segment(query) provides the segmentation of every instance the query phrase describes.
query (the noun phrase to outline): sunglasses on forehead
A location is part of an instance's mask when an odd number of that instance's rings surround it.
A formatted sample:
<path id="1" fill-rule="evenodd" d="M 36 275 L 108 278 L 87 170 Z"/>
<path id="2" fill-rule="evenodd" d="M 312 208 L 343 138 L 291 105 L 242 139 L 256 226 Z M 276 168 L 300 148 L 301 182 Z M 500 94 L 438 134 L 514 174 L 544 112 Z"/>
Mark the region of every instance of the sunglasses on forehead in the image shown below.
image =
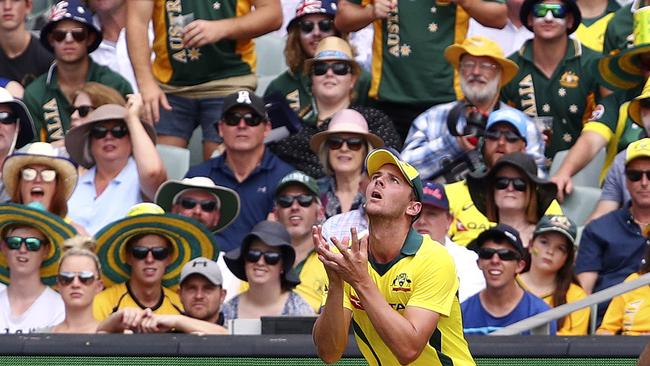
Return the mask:
<path id="1" fill-rule="evenodd" d="M 151 248 L 142 246 L 134 246 L 131 250 L 132 256 L 136 259 L 141 260 L 145 259 L 150 252 L 155 260 L 163 260 L 167 258 L 170 253 L 169 248 L 165 247 L 155 247 Z"/>
<path id="2" fill-rule="evenodd" d="M 320 76 L 325 75 L 330 68 L 334 74 L 341 76 L 346 75 L 350 73 L 351 69 L 350 65 L 346 62 L 335 62 L 331 63 L 319 62 L 315 62 L 312 67 L 313 74 L 316 76 Z"/>
<path id="3" fill-rule="evenodd" d="M 324 19 L 315 23 L 312 21 L 307 20 L 303 20 L 299 22 L 301 33 L 308 34 L 312 33 L 316 25 L 321 33 L 328 33 L 333 31 L 334 23 L 333 19 Z"/>
<path id="4" fill-rule="evenodd" d="M 481 259 L 487 260 L 491 259 L 496 253 L 500 259 L 504 261 L 511 261 L 520 259 L 520 255 L 515 251 L 507 249 L 498 249 L 480 247 L 478 251 L 478 257 Z"/>
<path id="5" fill-rule="evenodd" d="M 567 9 L 565 5 L 561 4 L 554 4 L 538 3 L 533 6 L 532 13 L 534 17 L 541 18 L 545 17 L 548 12 L 550 11 L 554 18 L 565 18 L 567 13 Z"/>
<path id="6" fill-rule="evenodd" d="M 500 190 L 505 190 L 512 182 L 513 188 L 517 191 L 524 192 L 526 191 L 527 183 L 524 179 L 520 178 L 516 178 L 504 177 L 495 177 L 495 181 L 494 185 L 495 189 Z"/>
<path id="7" fill-rule="evenodd" d="M 4 124 L 6 125 L 13 124 L 17 123 L 18 119 L 17 115 L 11 112 L 0 112 L 0 124 Z"/>
<path id="8" fill-rule="evenodd" d="M 57 276 L 57 280 L 60 285 L 64 286 L 68 286 L 72 284 L 77 277 L 80 283 L 84 285 L 90 285 L 95 281 L 96 277 L 95 273 L 88 271 L 82 271 L 80 272 L 60 272 Z"/>
<path id="9" fill-rule="evenodd" d="M 19 250 L 24 242 L 27 251 L 38 251 L 45 243 L 45 241 L 38 238 L 33 237 L 29 237 L 25 238 L 16 236 L 9 236 L 5 238 L 6 245 L 12 250 Z"/>
<path id="10" fill-rule="evenodd" d="M 223 120 L 226 125 L 231 126 L 235 126 L 239 125 L 240 121 L 243 119 L 246 125 L 253 127 L 260 125 L 264 119 L 260 116 L 249 112 L 249 113 L 228 112 L 224 115 Z"/>
<path id="11" fill-rule="evenodd" d="M 70 34 L 75 42 L 81 42 L 87 39 L 88 33 L 85 28 L 75 28 L 67 30 L 61 29 L 55 29 L 51 31 L 51 35 L 53 39 L 57 42 L 61 42 L 65 40 L 68 34 Z"/>
<path id="12" fill-rule="evenodd" d="M 96 139 L 101 139 L 106 137 L 109 131 L 114 138 L 120 139 L 124 137 L 129 134 L 128 128 L 124 125 L 117 125 L 109 129 L 103 126 L 95 126 L 91 128 L 90 132 L 90 136 Z"/>
<path id="13" fill-rule="evenodd" d="M 275 252 L 264 252 L 257 250 L 250 250 L 246 253 L 245 260 L 252 263 L 257 263 L 262 256 L 266 264 L 270 265 L 274 265 L 278 264 L 281 258 L 281 253 Z"/>

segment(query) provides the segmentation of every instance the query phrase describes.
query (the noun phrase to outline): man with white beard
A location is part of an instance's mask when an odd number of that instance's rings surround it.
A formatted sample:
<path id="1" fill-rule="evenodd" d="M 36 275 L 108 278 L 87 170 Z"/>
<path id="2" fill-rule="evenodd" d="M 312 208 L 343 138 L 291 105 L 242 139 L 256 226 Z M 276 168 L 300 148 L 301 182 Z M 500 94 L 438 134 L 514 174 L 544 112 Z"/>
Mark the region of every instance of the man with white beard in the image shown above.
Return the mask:
<path id="1" fill-rule="evenodd" d="M 473 136 L 454 137 L 447 128 L 447 120 L 450 112 L 460 109 L 458 116 L 460 124 L 465 123 L 465 114 L 471 110 L 478 113 L 487 120 L 487 115 L 494 110 L 511 107 L 499 102 L 500 89 L 517 74 L 518 68 L 516 64 L 504 57 L 502 49 L 494 42 L 484 37 L 476 36 L 464 40 L 462 44 L 455 44 L 446 48 L 444 56 L 460 74 L 460 87 L 464 96 L 463 100 L 438 105 L 429 109 L 415 119 L 411 127 L 402 152 L 402 158 L 418 169 L 423 179 L 429 179 L 433 173 L 442 168 L 445 161 L 450 161 L 464 152 L 476 148 L 478 140 Z M 522 117 L 526 120 L 526 152 L 532 155 L 541 168 L 544 163 L 544 148 L 542 138 L 534 123 L 522 113 Z M 461 109 L 461 102 L 474 107 Z"/>

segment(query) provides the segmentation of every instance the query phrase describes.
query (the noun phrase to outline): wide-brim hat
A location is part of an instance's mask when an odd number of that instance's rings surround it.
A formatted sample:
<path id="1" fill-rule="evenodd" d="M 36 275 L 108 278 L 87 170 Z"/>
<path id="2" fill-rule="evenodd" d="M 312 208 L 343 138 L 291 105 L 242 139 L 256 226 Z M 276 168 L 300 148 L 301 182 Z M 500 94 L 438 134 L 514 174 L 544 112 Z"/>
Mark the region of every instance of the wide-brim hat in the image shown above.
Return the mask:
<path id="1" fill-rule="evenodd" d="M 48 143 L 42 142 L 35 142 L 25 146 L 25 147 L 6 158 L 2 167 L 2 178 L 8 195 L 12 198 L 18 187 L 21 175 L 20 174 L 21 169 L 29 165 L 40 164 L 50 167 L 56 171 L 57 177 L 57 181 L 63 186 L 57 186 L 57 190 L 62 190 L 66 200 L 71 196 L 76 186 L 78 175 L 77 169 L 73 162 L 66 158 L 58 156 L 58 150 Z"/>
<path id="2" fill-rule="evenodd" d="M 304 63 L 304 70 L 307 70 L 308 74 L 311 74 L 311 70 L 314 62 L 321 61 L 344 61 L 350 64 L 354 75 L 360 75 L 361 69 L 359 65 L 356 61 L 350 45 L 346 40 L 335 36 L 331 36 L 322 39 L 318 45 L 313 58 L 307 59 Z"/>
<path id="3" fill-rule="evenodd" d="M 336 0 L 302 0 L 297 5 L 294 18 L 287 24 L 286 28 L 287 32 L 302 18 L 308 15 L 317 14 L 321 14 L 329 16 L 333 19 L 335 16 L 338 8 Z"/>
<path id="4" fill-rule="evenodd" d="M 596 64 L 597 70 L 593 71 L 603 86 L 613 90 L 617 88 L 626 90 L 638 87 L 645 80 L 640 63 L 640 55 L 650 52 L 650 7 L 643 7 L 633 12 L 633 46 L 622 50 L 615 54 L 603 56 Z"/>
<path id="5" fill-rule="evenodd" d="M 640 95 L 639 95 L 629 102 L 628 107 L 628 115 L 632 120 L 635 123 L 642 127 L 644 127 L 641 114 L 641 100 L 650 98 L 650 79 L 648 79 L 645 84 L 643 89 Z M 650 52 L 650 44 L 648 50 Z"/>
<path id="6" fill-rule="evenodd" d="M 72 20 L 80 23 L 87 28 L 89 32 L 95 34 L 95 40 L 87 49 L 88 54 L 94 51 L 101 43 L 103 38 L 101 30 L 94 25 L 92 18 L 92 13 L 80 0 L 66 0 L 58 2 L 51 7 L 48 17 L 48 21 L 43 27 L 40 32 L 40 42 L 49 52 L 53 53 L 54 51 L 48 39 L 48 36 L 59 21 L 65 20 Z"/>
<path id="7" fill-rule="evenodd" d="M 195 220 L 175 214 L 169 213 L 165 214 L 143 214 L 127 217 L 108 224 L 95 235 L 97 243 L 97 252 L 103 271 L 103 278 L 105 286 L 122 283 L 129 279 L 131 269 L 126 260 L 125 244 L 136 235 L 149 234 L 156 234 L 168 239 L 173 247 L 170 262 L 163 277 L 163 286 L 170 287 L 178 284 L 182 267 L 186 262 L 198 257 L 215 258 L 220 251 L 214 235 L 202 224 Z"/>
<path id="8" fill-rule="evenodd" d="M 194 177 L 192 178 L 185 178 L 182 180 L 168 180 L 160 186 L 155 196 L 154 202 L 161 207 L 167 212 L 170 212 L 174 203 L 174 198 L 181 192 L 185 190 L 192 189 L 204 190 L 215 195 L 219 200 L 220 219 L 216 227 L 211 229 L 215 233 L 220 232 L 233 222 L 238 217 L 240 210 L 240 199 L 238 193 L 229 188 L 217 185 L 209 177 Z"/>
<path id="9" fill-rule="evenodd" d="M 582 18 L 580 10 L 576 4 L 575 0 L 562 0 L 563 3 L 568 9 L 572 14 L 574 19 L 572 27 L 567 30 L 568 35 L 572 34 L 578 28 L 581 23 Z M 528 23 L 528 16 L 531 12 L 535 4 L 543 2 L 543 0 L 525 0 L 522 5 L 520 10 L 519 17 L 521 22 L 529 31 L 534 32 L 532 27 Z"/>
<path id="10" fill-rule="evenodd" d="M 281 223 L 265 220 L 255 225 L 249 234 L 245 236 L 240 247 L 228 253 L 224 258 L 226 264 L 233 274 L 242 281 L 247 281 L 247 277 L 245 271 L 245 255 L 253 240 L 257 239 L 269 246 L 280 248 L 282 254 L 283 276 L 282 280 L 292 286 L 298 285 L 301 282 L 295 272 L 292 268 L 295 261 L 295 251 L 291 243 L 291 236 Z"/>
<path id="11" fill-rule="evenodd" d="M 516 168 L 531 182 L 536 186 L 537 195 L 537 220 L 541 219 L 548 208 L 556 196 L 557 191 L 557 187 L 553 182 L 539 178 L 537 175 L 537 167 L 533 158 L 529 155 L 523 152 L 517 152 L 505 155 L 498 160 L 490 170 L 484 173 L 470 173 L 466 180 L 470 195 L 477 209 L 482 213 L 487 216 L 486 201 L 489 194 L 493 194 L 493 192 L 489 192 L 487 188 L 493 180 L 500 169 L 505 166 L 512 166 Z"/>
<path id="12" fill-rule="evenodd" d="M 120 120 L 124 121 L 128 129 L 128 124 L 126 124 L 127 110 L 125 107 L 115 104 L 107 104 L 99 107 L 89 114 L 88 119 L 86 123 L 69 130 L 65 137 L 65 147 L 73 161 L 85 168 L 89 169 L 96 163 L 90 152 L 90 138 L 89 134 L 91 129 L 97 124 L 105 121 L 116 120 Z M 154 127 L 148 123 L 142 123 L 146 132 L 154 144 L 156 143 L 156 133 Z"/>
<path id="13" fill-rule="evenodd" d="M 14 98 L 6 88 L 0 88 L 0 104 L 6 104 L 10 106 L 14 113 L 16 113 L 19 119 L 19 128 L 15 143 L 15 148 L 17 149 L 22 147 L 31 142 L 34 138 L 36 134 L 34 124 L 30 114 L 26 105 L 19 99 Z"/>
<path id="14" fill-rule="evenodd" d="M 452 44 L 445 49 L 444 56 L 447 61 L 453 65 L 456 70 L 459 70 L 459 65 L 461 57 L 465 54 L 469 54 L 478 57 L 490 57 L 500 65 L 502 70 L 500 86 L 503 86 L 513 79 L 518 72 L 519 68 L 517 64 L 506 57 L 501 47 L 495 42 L 483 36 L 474 36 L 463 40 L 462 44 Z"/>
<path id="15" fill-rule="evenodd" d="M 344 109 L 334 114 L 328 126 L 328 130 L 314 134 L 310 140 L 310 148 L 317 155 L 322 145 L 330 135 L 348 133 L 361 135 L 375 148 L 383 146 L 384 142 L 382 138 L 370 132 L 369 131 L 367 122 L 363 116 L 357 111 L 350 109 Z"/>
<path id="16" fill-rule="evenodd" d="M 72 226 L 64 221 L 61 217 L 47 211 L 39 204 L 24 205 L 11 203 L 0 204 L 0 231 L 4 236 L 4 231 L 7 227 L 17 225 L 22 225 L 34 228 L 42 233 L 49 241 L 49 251 L 41 266 L 40 273 L 42 282 L 51 286 L 56 283 L 56 277 L 58 273 L 58 263 L 61 256 L 61 250 L 60 246 L 63 241 L 77 235 L 76 229 Z M 6 257 L 0 253 L 0 282 L 9 283 L 10 277 L 8 265 Z"/>

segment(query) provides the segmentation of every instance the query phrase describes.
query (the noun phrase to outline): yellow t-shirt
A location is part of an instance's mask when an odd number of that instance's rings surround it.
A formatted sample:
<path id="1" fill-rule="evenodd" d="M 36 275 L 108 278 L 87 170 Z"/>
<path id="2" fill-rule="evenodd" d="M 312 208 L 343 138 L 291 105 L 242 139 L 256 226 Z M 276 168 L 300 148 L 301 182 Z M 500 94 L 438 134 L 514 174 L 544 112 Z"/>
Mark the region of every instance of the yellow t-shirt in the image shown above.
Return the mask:
<path id="1" fill-rule="evenodd" d="M 96 320 L 102 321 L 115 312 L 120 309 L 131 307 L 145 309 L 131 295 L 126 283 L 122 283 L 108 288 L 95 296 L 93 303 L 93 314 Z M 167 288 L 163 287 L 163 296 L 158 305 L 150 308 L 156 314 L 182 314 L 183 306 L 177 293 Z"/>
<path id="2" fill-rule="evenodd" d="M 562 328 L 558 329 L 556 334 L 559 336 L 574 336 L 587 335 L 590 318 L 590 308 L 588 307 L 576 311 L 569 314 L 569 317 L 565 321 Z M 567 304 L 578 301 L 586 297 L 586 293 L 579 285 L 572 283 L 569 288 L 566 295 Z M 552 292 L 541 297 L 549 306 L 554 307 L 552 298 L 553 294 Z M 521 277 L 517 276 L 517 282 L 525 290 L 530 292 L 526 284 L 522 281 Z"/>
<path id="3" fill-rule="evenodd" d="M 607 309 L 601 324 L 597 331 L 597 334 L 602 334 L 608 331 L 615 334 L 628 335 L 646 335 L 650 334 L 650 286 L 643 286 L 641 287 L 613 298 Z M 639 273 L 634 273 L 626 278 L 624 282 L 629 282 L 640 277 Z"/>
<path id="4" fill-rule="evenodd" d="M 320 308 L 323 304 L 323 300 L 328 284 L 328 278 L 323 264 L 318 258 L 317 254 L 315 251 L 309 254 L 301 266 L 299 264 L 296 268 L 299 272 L 300 284 L 293 290 L 309 303 L 316 313 L 320 312 Z"/>
<path id="5" fill-rule="evenodd" d="M 420 355 L 411 365 L 475 365 L 464 337 L 460 306 L 457 294 L 459 284 L 453 259 L 442 245 L 433 241 L 427 235 L 423 236 L 411 230 L 398 257 L 388 264 L 368 263 L 368 271 L 379 290 L 393 309 L 403 314 L 406 308 L 413 306 L 429 310 L 441 314 L 436 329 Z M 343 306 L 353 312 L 353 327 L 357 344 L 369 365 L 395 365 L 399 362 L 377 333 L 354 290 L 349 284 L 345 283 Z"/>
<path id="6" fill-rule="evenodd" d="M 598 52 L 602 53 L 603 51 L 605 31 L 610 21 L 614 16 L 614 12 L 607 14 L 595 22 L 588 26 L 583 23 L 582 22 L 576 30 L 575 34 L 579 41 L 586 46 Z"/>
<path id="7" fill-rule="evenodd" d="M 450 211 L 454 218 L 449 230 L 449 237 L 459 245 L 466 246 L 482 232 L 491 227 L 496 226 L 496 223 L 489 222 L 487 218 L 475 207 L 471 197 L 465 180 L 445 185 L 445 191 L 449 201 Z M 561 208 L 557 201 L 553 200 L 551 204 L 546 211 L 546 215 L 562 215 L 563 213 Z"/>

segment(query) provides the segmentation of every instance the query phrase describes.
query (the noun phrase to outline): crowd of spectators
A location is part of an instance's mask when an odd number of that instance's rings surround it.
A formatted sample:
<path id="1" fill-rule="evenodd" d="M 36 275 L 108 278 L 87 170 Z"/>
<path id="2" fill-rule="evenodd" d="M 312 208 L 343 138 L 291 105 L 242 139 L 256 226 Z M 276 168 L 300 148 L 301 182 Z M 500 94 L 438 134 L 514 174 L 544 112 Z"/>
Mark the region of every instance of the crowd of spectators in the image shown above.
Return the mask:
<path id="1" fill-rule="evenodd" d="M 366 157 L 379 147 L 416 168 L 424 182 L 418 211 L 409 222 L 409 241 L 426 234 L 450 253 L 458 280 L 458 298 L 465 334 L 487 334 L 513 323 L 650 272 L 650 38 L 650 0 L 617 1 L 535 0 L 473 0 L 414 2 L 342 0 L 254 1 L 71 0 L 51 1 L 39 28 L 27 24 L 36 0 L 2 0 L 0 10 L 0 333 L 175 332 L 227 335 L 233 321 L 271 316 L 317 316 L 326 303 L 330 278 L 316 247 L 367 236 L 370 225 L 366 205 L 372 197 Z M 650 333 L 647 286 L 598 305 L 597 333 L 636 335 Z M 587 220 L 571 217 L 562 207 L 574 192 L 572 177 L 594 159 L 600 149 L 606 149 L 601 175 L 602 196 Z M 186 148 L 199 125 L 202 133 L 201 162 L 187 169 L 183 179 L 170 179 L 157 144 Z M 266 60 L 255 54 L 255 38 L 275 36 L 289 5 L 292 18 L 286 20 L 284 60 Z M 551 335 L 589 335 L 590 310 L 586 307 L 550 323 Z M 263 90 L 257 90 L 256 64 L 273 62 L 289 66 Z M 271 131 L 295 119 L 302 125 L 289 136 L 269 141 Z M 400 261 L 372 262 L 383 274 Z M 566 158 L 549 171 L 557 152 L 568 150 Z M 369 43 L 354 35 L 360 30 L 375 32 Z M 369 65 L 356 56 L 371 53 Z M 396 304 L 398 313 L 410 304 Z"/>

